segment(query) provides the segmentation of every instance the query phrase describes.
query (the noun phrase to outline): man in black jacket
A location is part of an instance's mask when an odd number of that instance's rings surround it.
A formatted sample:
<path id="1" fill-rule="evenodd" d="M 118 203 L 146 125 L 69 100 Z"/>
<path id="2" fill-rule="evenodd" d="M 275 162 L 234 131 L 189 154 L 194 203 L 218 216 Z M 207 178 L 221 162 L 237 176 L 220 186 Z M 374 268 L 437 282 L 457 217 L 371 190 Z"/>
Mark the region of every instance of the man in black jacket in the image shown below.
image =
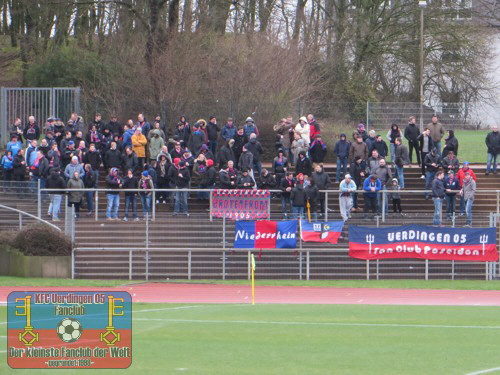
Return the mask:
<path id="1" fill-rule="evenodd" d="M 97 184 L 99 179 L 99 169 L 102 163 L 102 160 L 100 152 L 98 152 L 94 144 L 90 144 L 89 150 L 85 154 L 83 160 L 84 164 L 90 164 L 91 168 L 95 175 L 96 181 L 95 187 L 97 188 Z"/>
<path id="2" fill-rule="evenodd" d="M 217 125 L 217 121 L 215 116 L 211 115 L 210 117 L 209 115 L 209 122 L 208 122 L 206 127 L 208 138 L 208 145 L 209 149 L 215 157 L 217 154 L 217 146 L 218 134 L 221 130 L 219 126 Z"/>
<path id="3" fill-rule="evenodd" d="M 140 168 L 139 161 L 135 153 L 130 146 L 126 146 L 125 152 L 122 156 L 122 170 L 125 171 L 132 170 L 135 175 L 138 172 Z"/>
<path id="4" fill-rule="evenodd" d="M 106 151 L 103 162 L 106 169 L 116 168 L 120 168 L 122 164 L 122 155 L 118 149 L 117 150 L 117 146 L 116 142 L 111 142 L 111 146 L 109 150 Z"/>
<path id="5" fill-rule="evenodd" d="M 442 169 L 441 169 L 439 169 L 432 183 L 432 194 L 434 205 L 434 212 L 433 225 L 437 225 L 441 226 L 442 222 L 442 203 L 445 196 L 444 172 Z"/>
<path id="6" fill-rule="evenodd" d="M 418 138 L 420 134 L 420 130 L 416 125 L 416 120 L 415 116 L 410 116 L 408 124 L 404 132 L 404 136 L 407 140 L 409 145 L 409 161 L 411 165 L 412 159 L 413 150 L 415 150 L 416 155 L 419 166 L 421 165 L 420 150 Z"/>
<path id="7" fill-rule="evenodd" d="M 48 215 L 52 217 L 52 221 L 59 222 L 59 216 L 61 203 L 63 194 L 65 194 L 66 184 L 65 180 L 60 174 L 59 168 L 52 168 L 51 172 L 49 176 L 46 181 L 46 189 L 60 189 L 57 191 L 52 191 L 48 192 L 50 200 L 50 203 L 48 211 Z"/>
<path id="8" fill-rule="evenodd" d="M 487 154 L 487 166 L 485 174 L 489 175 L 490 171 L 492 170 L 494 174 L 497 174 L 497 157 L 500 152 L 500 134 L 498 131 L 498 126 L 494 125 L 491 129 L 492 131 L 488 134 L 486 138 Z"/>
<path id="9" fill-rule="evenodd" d="M 431 184 L 435 177 L 436 173 L 441 166 L 441 160 L 436 148 L 433 148 L 430 153 L 427 154 L 424 162 L 426 167 L 426 184 L 425 189 L 428 190 L 431 188 Z M 429 197 L 428 193 L 426 193 L 424 198 L 428 199 Z"/>
<path id="10" fill-rule="evenodd" d="M 267 189 L 267 190 L 276 188 L 276 181 L 274 177 L 267 169 L 263 169 L 261 173 L 260 180 L 259 184 L 258 185 L 259 189 Z"/>
<path id="11" fill-rule="evenodd" d="M 178 168 L 175 175 L 175 187 L 178 189 L 185 189 L 189 188 L 191 178 L 189 170 L 186 166 L 185 162 L 181 160 L 178 164 Z M 187 216 L 189 216 L 188 209 L 188 201 L 187 203 L 188 195 L 188 191 L 176 191 L 175 202 L 174 215 L 181 213 L 183 213 Z"/>
<path id="12" fill-rule="evenodd" d="M 282 191 L 281 196 L 282 214 L 285 219 L 288 215 L 288 207 L 289 207 L 291 203 L 290 201 L 291 191 L 295 185 L 292 172 L 288 172 L 286 176 L 286 177 L 281 180 L 280 189 Z"/>
<path id="13" fill-rule="evenodd" d="M 315 170 L 312 174 L 312 180 L 314 180 L 315 184 L 319 190 L 326 190 L 330 187 L 331 180 L 328 173 L 324 172 L 322 165 L 316 165 Z M 319 194 L 320 209 L 322 214 L 325 212 L 325 197 L 327 193 L 321 192 Z"/>

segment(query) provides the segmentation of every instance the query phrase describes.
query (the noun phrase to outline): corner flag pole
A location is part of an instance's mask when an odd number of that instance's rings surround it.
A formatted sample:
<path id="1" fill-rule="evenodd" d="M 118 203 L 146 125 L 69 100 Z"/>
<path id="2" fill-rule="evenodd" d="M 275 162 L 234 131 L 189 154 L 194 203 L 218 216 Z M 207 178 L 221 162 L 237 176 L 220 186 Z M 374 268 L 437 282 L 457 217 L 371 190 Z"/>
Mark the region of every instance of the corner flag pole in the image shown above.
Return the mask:
<path id="1" fill-rule="evenodd" d="M 255 303 L 255 277 L 254 279 L 255 271 L 255 259 L 254 254 L 251 254 L 251 280 L 252 298 L 252 305 L 256 304 Z"/>

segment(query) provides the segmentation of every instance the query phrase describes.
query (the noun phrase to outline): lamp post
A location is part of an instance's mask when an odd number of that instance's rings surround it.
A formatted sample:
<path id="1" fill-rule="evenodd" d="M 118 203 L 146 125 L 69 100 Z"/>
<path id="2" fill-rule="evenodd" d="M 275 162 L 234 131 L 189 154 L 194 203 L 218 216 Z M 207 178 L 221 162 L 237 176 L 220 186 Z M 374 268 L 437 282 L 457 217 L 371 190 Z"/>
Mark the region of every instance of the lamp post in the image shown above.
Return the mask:
<path id="1" fill-rule="evenodd" d="M 423 79 L 424 81 L 424 8 L 427 7 L 427 0 L 419 0 L 418 4 L 420 9 L 420 66 L 419 71 L 420 75 L 419 80 L 419 89 L 420 123 L 420 132 L 423 132 L 423 116 L 424 86 Z"/>

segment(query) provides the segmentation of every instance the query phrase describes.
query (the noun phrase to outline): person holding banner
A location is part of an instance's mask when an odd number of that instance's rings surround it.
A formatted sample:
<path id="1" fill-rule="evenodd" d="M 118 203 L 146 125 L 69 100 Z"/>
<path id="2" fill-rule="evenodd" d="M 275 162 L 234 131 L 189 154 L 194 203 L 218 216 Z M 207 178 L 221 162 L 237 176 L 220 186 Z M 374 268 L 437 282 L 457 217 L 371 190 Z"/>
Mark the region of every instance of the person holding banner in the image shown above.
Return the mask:
<path id="1" fill-rule="evenodd" d="M 353 204 L 352 197 L 351 193 L 357 190 L 357 187 L 350 175 L 351 174 L 346 174 L 344 180 L 340 184 L 340 190 L 341 192 L 339 196 L 339 203 L 341 215 L 345 223 L 351 216 L 351 211 Z"/>
<path id="2" fill-rule="evenodd" d="M 466 217 L 466 223 L 465 227 L 471 227 L 472 221 L 472 207 L 476 191 L 476 181 L 472 177 L 471 173 L 467 172 L 466 171 L 462 187 L 460 194 L 464 199 L 465 203 Z"/>
<path id="3" fill-rule="evenodd" d="M 433 225 L 442 226 L 442 204 L 445 194 L 444 176 L 444 172 L 441 168 L 437 172 L 435 177 L 432 183 L 432 197 L 434 204 L 434 214 Z"/>

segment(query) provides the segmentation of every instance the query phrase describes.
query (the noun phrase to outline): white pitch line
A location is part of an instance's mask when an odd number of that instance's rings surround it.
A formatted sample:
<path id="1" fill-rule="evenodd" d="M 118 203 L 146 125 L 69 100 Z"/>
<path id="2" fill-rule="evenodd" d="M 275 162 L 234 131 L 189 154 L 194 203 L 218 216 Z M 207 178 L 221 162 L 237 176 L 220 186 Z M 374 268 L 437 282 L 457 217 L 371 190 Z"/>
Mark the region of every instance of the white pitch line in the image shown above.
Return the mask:
<path id="1" fill-rule="evenodd" d="M 477 375 L 489 373 L 500 370 L 500 367 L 495 367 L 497 368 L 492 368 L 478 371 L 469 373 L 465 374 L 467 375 Z"/>
<path id="2" fill-rule="evenodd" d="M 302 325 L 347 326 L 383 327 L 399 327 L 422 328 L 450 328 L 454 329 L 458 328 L 475 329 L 500 329 L 500 326 L 472 326 L 450 325 L 439 325 L 417 324 L 405 324 L 361 323 L 324 322 L 307 322 L 263 321 L 235 320 L 198 320 L 176 319 L 138 318 L 133 318 L 133 320 L 140 321 L 161 321 L 183 323 L 224 323 L 247 324 L 259 324 L 282 325 Z"/>

